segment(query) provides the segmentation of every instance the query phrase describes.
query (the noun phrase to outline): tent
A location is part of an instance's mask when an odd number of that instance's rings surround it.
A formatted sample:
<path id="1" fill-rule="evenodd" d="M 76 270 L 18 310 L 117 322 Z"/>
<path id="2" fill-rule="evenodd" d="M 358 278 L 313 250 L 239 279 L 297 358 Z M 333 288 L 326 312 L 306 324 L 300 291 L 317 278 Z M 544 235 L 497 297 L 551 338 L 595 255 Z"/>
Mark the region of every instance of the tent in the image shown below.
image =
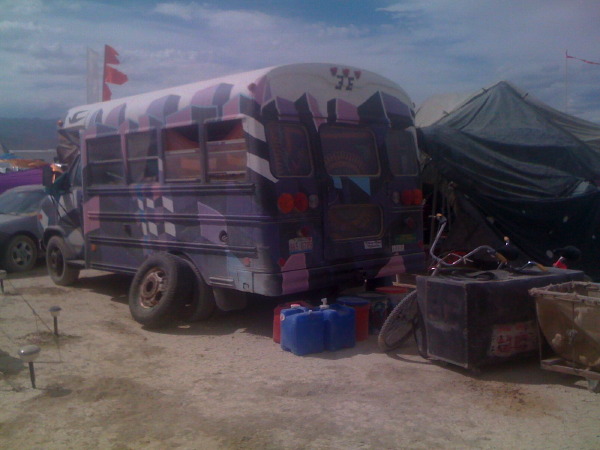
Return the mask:
<path id="1" fill-rule="evenodd" d="M 478 229 L 487 228 L 498 238 L 505 235 L 529 257 L 545 264 L 552 263 L 552 249 L 574 244 L 583 252 L 581 260 L 576 265 L 595 278 L 600 277 L 600 167 L 600 126 L 557 111 L 507 82 L 502 81 L 488 88 L 463 96 L 453 95 L 432 97 L 419 108 L 416 118 L 421 150 L 426 156 L 426 172 L 432 168 L 452 191 L 446 190 L 446 196 L 451 195 L 462 219 L 468 218 Z M 482 243 L 470 242 L 463 229 L 463 244 L 468 247 Z M 457 223 L 455 229 L 465 228 Z"/>

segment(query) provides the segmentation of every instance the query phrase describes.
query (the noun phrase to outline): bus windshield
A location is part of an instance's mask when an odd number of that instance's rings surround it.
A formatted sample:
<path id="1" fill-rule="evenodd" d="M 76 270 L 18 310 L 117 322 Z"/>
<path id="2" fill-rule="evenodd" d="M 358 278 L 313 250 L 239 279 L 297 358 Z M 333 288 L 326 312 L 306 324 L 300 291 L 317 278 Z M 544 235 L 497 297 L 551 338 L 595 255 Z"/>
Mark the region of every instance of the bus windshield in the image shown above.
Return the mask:
<path id="1" fill-rule="evenodd" d="M 320 130 L 320 137 L 325 166 L 327 173 L 334 176 L 379 176 L 380 170 L 375 139 L 373 133 L 367 128 L 349 127 L 343 126 L 323 125 Z"/>
<path id="2" fill-rule="evenodd" d="M 409 175 L 413 176 L 418 174 L 419 168 L 416 151 L 416 146 L 413 134 L 405 130 L 389 130 L 386 139 L 386 147 L 392 173 L 397 176 Z"/>
<path id="3" fill-rule="evenodd" d="M 267 139 L 272 150 L 271 155 L 272 169 L 276 177 L 306 177 L 312 175 L 312 161 L 310 152 L 308 135 L 305 128 L 301 124 L 291 123 L 282 123 L 272 122 L 267 125 L 266 129 Z"/>

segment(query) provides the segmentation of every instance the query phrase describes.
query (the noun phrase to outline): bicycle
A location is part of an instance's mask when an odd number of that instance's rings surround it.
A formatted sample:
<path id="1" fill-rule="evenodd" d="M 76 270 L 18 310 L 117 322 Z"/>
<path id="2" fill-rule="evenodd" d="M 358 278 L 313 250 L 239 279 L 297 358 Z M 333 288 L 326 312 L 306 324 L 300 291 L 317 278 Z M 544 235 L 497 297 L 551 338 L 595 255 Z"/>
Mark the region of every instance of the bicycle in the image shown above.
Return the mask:
<path id="1" fill-rule="evenodd" d="M 432 276 L 448 275 L 467 276 L 474 278 L 482 278 L 494 276 L 493 270 L 506 268 L 512 271 L 525 271 L 530 265 L 537 265 L 541 270 L 543 266 L 530 261 L 520 268 L 510 268 L 508 262 L 517 258 L 519 254 L 506 237 L 504 247 L 495 249 L 487 245 L 482 245 L 467 253 L 463 254 L 455 252 L 448 253 L 441 257 L 434 253 L 448 221 L 442 214 L 437 214 L 438 228 L 435 238 L 429 249 L 429 253 L 432 263 L 430 268 Z M 419 353 L 426 358 L 424 349 L 425 341 L 423 319 L 418 307 L 416 286 L 412 291 L 405 296 L 394 308 L 385 321 L 378 336 L 378 345 L 382 351 L 387 352 L 399 347 L 413 334 L 415 338 Z M 480 270 L 482 267 L 474 267 L 475 256 L 483 256 L 493 268 L 492 270 Z"/>

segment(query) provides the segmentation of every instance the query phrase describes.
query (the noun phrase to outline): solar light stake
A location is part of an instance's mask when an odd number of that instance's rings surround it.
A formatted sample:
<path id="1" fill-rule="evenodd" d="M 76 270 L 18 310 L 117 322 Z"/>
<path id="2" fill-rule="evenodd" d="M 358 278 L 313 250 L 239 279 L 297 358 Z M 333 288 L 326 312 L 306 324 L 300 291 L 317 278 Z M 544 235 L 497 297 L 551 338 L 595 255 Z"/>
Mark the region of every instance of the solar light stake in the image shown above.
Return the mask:
<path id="1" fill-rule="evenodd" d="M 35 378 L 35 371 L 33 361 L 39 356 L 40 350 L 39 346 L 33 345 L 28 345 L 21 348 L 18 353 L 20 358 L 25 362 L 27 362 L 29 366 L 31 384 L 33 389 L 36 389 Z"/>
<path id="2" fill-rule="evenodd" d="M 52 306 L 49 310 L 53 318 L 54 324 L 54 335 L 58 337 L 59 336 L 58 331 L 58 317 L 62 309 L 58 306 Z"/>
<path id="3" fill-rule="evenodd" d="M 4 278 L 5 280 L 7 276 L 7 272 L 4 270 L 0 270 L 0 288 L 3 295 L 5 293 L 4 288 Z"/>

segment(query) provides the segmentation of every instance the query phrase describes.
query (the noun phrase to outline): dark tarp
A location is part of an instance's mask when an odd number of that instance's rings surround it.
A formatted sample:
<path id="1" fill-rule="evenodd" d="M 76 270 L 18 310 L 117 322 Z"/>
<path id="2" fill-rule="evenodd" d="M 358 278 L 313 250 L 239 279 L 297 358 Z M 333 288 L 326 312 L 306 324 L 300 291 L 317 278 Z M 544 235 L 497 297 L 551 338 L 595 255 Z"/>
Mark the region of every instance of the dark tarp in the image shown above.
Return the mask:
<path id="1" fill-rule="evenodd" d="M 582 260 L 570 266 L 581 268 L 595 278 L 600 278 L 600 191 L 597 186 L 600 181 L 600 126 L 560 113 L 504 81 L 457 102 L 451 111 L 443 110 L 433 124 L 419 129 L 420 147 L 436 170 L 453 185 L 455 190 L 471 202 L 499 236 L 506 235 L 531 258 L 548 265 L 552 262 L 551 250 L 568 245 L 575 245 L 583 251 Z"/>

